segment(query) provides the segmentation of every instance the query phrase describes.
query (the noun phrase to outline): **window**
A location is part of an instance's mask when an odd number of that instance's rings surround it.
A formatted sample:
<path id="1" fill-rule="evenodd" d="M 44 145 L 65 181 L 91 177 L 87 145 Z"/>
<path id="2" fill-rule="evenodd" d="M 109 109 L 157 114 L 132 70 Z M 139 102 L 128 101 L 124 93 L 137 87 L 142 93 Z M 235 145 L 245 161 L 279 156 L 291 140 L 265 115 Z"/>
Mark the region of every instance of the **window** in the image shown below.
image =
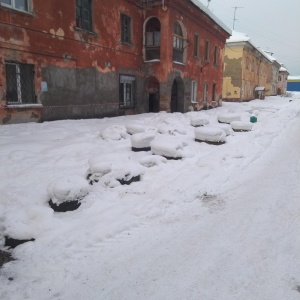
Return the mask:
<path id="1" fill-rule="evenodd" d="M 89 31 L 92 31 L 92 0 L 76 0 L 76 27 Z"/>
<path id="2" fill-rule="evenodd" d="M 205 61 L 209 61 L 209 52 L 210 42 L 208 41 L 206 41 L 205 46 L 205 50 L 204 59 Z"/>
<path id="3" fill-rule="evenodd" d="M 251 71 L 254 72 L 254 59 L 252 59 Z"/>
<path id="4" fill-rule="evenodd" d="M 5 6 L 16 9 L 29 12 L 30 2 L 32 0 L 0 0 L 0 1 L 3 6 Z"/>
<path id="5" fill-rule="evenodd" d="M 146 26 L 145 39 L 145 59 L 147 60 L 160 59 L 160 29 L 161 31 L 160 21 L 156 18 L 152 18 L 147 22 Z"/>
<path id="6" fill-rule="evenodd" d="M 194 34 L 194 56 L 197 57 L 199 56 L 199 36 L 198 34 Z"/>
<path id="7" fill-rule="evenodd" d="M 180 25 L 177 21 L 174 25 L 173 32 L 173 61 L 179 62 L 183 62 L 183 50 L 184 52 L 183 43 L 184 39 L 183 38 L 183 33 Z"/>
<path id="8" fill-rule="evenodd" d="M 134 106 L 134 88 L 135 76 L 127 75 L 120 75 L 119 84 L 120 102 L 120 106 L 121 108 L 132 107 Z"/>
<path id="9" fill-rule="evenodd" d="M 121 15 L 121 41 L 122 43 L 126 43 L 131 44 L 131 18 L 129 16 L 122 14 Z"/>
<path id="10" fill-rule="evenodd" d="M 246 61 L 246 69 L 250 68 L 249 67 L 249 58 L 247 56 Z"/>
<path id="11" fill-rule="evenodd" d="M 207 96 L 208 84 L 205 80 L 204 84 L 203 95 L 203 104 L 206 105 L 207 101 Z"/>
<path id="12" fill-rule="evenodd" d="M 282 77 L 280 75 L 278 78 L 278 81 L 281 81 L 282 79 Z"/>
<path id="13" fill-rule="evenodd" d="M 212 89 L 212 101 L 216 101 L 216 84 L 213 84 Z"/>
<path id="14" fill-rule="evenodd" d="M 214 65 L 217 66 L 218 62 L 218 48 L 216 45 L 214 48 Z"/>
<path id="15" fill-rule="evenodd" d="M 196 81 L 192 81 L 192 85 L 191 98 L 191 102 L 197 102 L 197 83 Z"/>
<path id="16" fill-rule="evenodd" d="M 23 104 L 36 103 L 34 88 L 34 65 L 26 64 L 21 64 L 13 62 L 5 62 L 6 78 L 6 98 L 8 104 Z"/>

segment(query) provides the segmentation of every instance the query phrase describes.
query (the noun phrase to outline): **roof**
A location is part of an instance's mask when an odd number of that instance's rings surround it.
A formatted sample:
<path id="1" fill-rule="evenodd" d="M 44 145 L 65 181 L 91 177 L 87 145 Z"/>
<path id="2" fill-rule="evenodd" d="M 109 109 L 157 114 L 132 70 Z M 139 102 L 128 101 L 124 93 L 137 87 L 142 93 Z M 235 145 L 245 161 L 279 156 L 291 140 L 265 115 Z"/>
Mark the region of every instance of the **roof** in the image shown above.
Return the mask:
<path id="1" fill-rule="evenodd" d="M 287 69 L 284 67 L 280 67 L 279 71 L 282 72 L 287 72 Z"/>
<path id="2" fill-rule="evenodd" d="M 247 35 L 243 33 L 235 31 L 232 31 L 232 36 L 228 39 L 226 41 L 227 43 L 236 42 L 244 42 L 246 41 L 251 43 L 250 41 L 250 37 Z"/>
<path id="3" fill-rule="evenodd" d="M 204 5 L 198 0 L 190 0 L 191 2 L 201 10 L 214 21 L 225 31 L 231 35 L 232 34 L 232 30 L 228 27 L 217 17 Z"/>
<path id="4" fill-rule="evenodd" d="M 278 60 L 273 56 L 272 55 L 273 53 L 272 52 L 263 50 L 264 51 L 262 51 L 267 58 L 271 61 L 273 61 L 271 62 Z"/>
<path id="5" fill-rule="evenodd" d="M 249 36 L 246 34 L 240 32 L 234 31 L 232 31 L 232 36 L 228 39 L 226 40 L 226 44 L 231 43 L 247 42 L 248 43 L 264 56 L 270 63 L 274 63 L 273 62 L 274 57 L 271 56 L 266 54 L 266 53 L 254 45 L 251 40 Z"/>

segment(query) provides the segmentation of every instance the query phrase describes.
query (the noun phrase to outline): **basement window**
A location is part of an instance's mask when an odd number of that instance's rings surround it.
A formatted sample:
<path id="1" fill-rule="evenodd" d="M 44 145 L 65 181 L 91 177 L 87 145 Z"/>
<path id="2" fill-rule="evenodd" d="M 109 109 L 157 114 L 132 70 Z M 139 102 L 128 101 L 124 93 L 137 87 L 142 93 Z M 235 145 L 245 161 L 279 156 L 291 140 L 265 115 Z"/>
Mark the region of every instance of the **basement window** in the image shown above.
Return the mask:
<path id="1" fill-rule="evenodd" d="M 34 65 L 28 64 L 23 64 L 12 62 L 5 62 L 6 78 L 6 94 L 7 104 L 31 104 L 36 103 L 36 100 L 34 88 Z"/>
<path id="2" fill-rule="evenodd" d="M 135 76 L 127 75 L 120 75 L 119 80 L 119 102 L 120 108 L 130 108 L 134 107 L 134 90 Z"/>
<path id="3" fill-rule="evenodd" d="M 0 0 L 0 2 L 2 6 L 18 10 L 28 12 L 30 12 L 31 8 L 31 0 Z"/>

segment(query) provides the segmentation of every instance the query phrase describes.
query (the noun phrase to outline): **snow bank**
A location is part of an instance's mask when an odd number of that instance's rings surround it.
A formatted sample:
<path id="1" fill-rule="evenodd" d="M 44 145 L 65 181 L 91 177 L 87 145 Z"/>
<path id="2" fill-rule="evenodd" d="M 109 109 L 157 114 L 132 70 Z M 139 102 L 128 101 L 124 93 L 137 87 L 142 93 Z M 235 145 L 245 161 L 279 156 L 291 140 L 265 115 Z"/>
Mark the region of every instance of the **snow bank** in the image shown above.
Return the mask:
<path id="1" fill-rule="evenodd" d="M 56 204 L 60 204 L 67 201 L 80 200 L 84 197 L 89 193 L 89 186 L 87 181 L 82 177 L 73 175 L 75 176 L 72 176 L 59 178 L 55 180 L 48 185 L 47 190 L 49 197 L 52 201 L 52 202 Z"/>
<path id="2" fill-rule="evenodd" d="M 125 125 L 127 133 L 130 134 L 140 133 L 145 131 L 146 129 L 146 127 L 144 125 L 136 123 L 130 123 Z"/>
<path id="3" fill-rule="evenodd" d="M 167 158 L 182 158 L 184 154 L 183 150 L 184 148 L 187 144 L 179 139 L 175 137 L 167 136 L 159 136 L 161 137 L 156 137 L 151 143 L 151 150 L 153 154 L 159 155 L 163 156 Z"/>
<path id="4" fill-rule="evenodd" d="M 216 124 L 211 124 L 208 126 L 206 127 L 210 127 L 219 128 L 223 130 L 225 132 L 226 136 L 234 134 L 233 133 L 233 132 L 232 128 L 230 124 L 222 123 L 218 123 Z"/>
<path id="5" fill-rule="evenodd" d="M 253 127 L 254 124 L 250 122 L 246 121 L 232 121 L 230 124 L 233 130 L 236 131 L 251 131 Z"/>
<path id="6" fill-rule="evenodd" d="M 112 125 L 114 126 L 110 126 L 102 130 L 101 134 L 100 134 L 103 139 L 106 140 L 119 140 L 127 138 L 128 135 L 124 126 L 116 125 Z"/>
<path id="7" fill-rule="evenodd" d="M 241 119 L 240 115 L 233 113 L 229 113 L 229 112 L 227 113 L 219 114 L 217 118 L 220 123 L 225 123 L 229 124 L 233 121 L 240 121 Z"/>
<path id="8" fill-rule="evenodd" d="M 174 136 L 179 134 L 180 135 L 186 135 L 187 133 L 187 132 L 182 126 L 173 124 L 164 124 L 158 127 L 158 132 L 162 134 L 165 134 L 174 135 Z"/>
<path id="9" fill-rule="evenodd" d="M 89 162 L 90 168 L 88 169 L 86 173 L 86 177 L 90 184 L 93 184 L 94 182 L 98 182 L 101 177 L 110 172 L 112 168 L 111 163 L 106 161 L 102 156 L 101 156 L 90 159 Z"/>
<path id="10" fill-rule="evenodd" d="M 196 141 L 200 141 L 218 143 L 225 143 L 226 139 L 226 135 L 224 131 L 222 129 L 214 127 L 202 127 L 198 128 L 195 128 L 195 137 Z"/>
<path id="11" fill-rule="evenodd" d="M 155 133 L 149 132 L 143 132 L 141 133 L 136 133 L 131 136 L 131 141 L 132 149 L 138 150 L 139 149 L 145 149 L 149 148 L 150 151 L 150 145 L 151 141 L 155 138 Z"/>
<path id="12" fill-rule="evenodd" d="M 140 164 L 144 166 L 149 168 L 150 167 L 157 166 L 163 163 L 166 163 L 167 161 L 167 159 L 166 158 L 159 155 L 154 155 L 150 156 L 147 156 L 140 159 Z"/>
<path id="13" fill-rule="evenodd" d="M 197 127 L 199 126 L 203 126 L 209 124 L 209 121 L 201 116 L 193 116 L 190 121 L 191 126 Z"/>

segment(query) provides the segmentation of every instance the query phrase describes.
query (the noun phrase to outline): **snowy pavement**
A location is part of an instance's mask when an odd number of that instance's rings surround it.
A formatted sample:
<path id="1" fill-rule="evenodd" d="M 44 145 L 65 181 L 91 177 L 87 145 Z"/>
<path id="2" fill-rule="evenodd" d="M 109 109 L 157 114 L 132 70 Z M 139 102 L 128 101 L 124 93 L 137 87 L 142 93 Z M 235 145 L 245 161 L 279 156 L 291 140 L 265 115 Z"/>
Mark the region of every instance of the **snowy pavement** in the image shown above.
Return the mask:
<path id="1" fill-rule="evenodd" d="M 35 242 L 26 243 L 14 249 L 13 254 L 18 260 L 4 265 L 0 272 L 0 299 L 204 299 L 250 299 L 295 300 L 300 298 L 300 183 L 300 95 L 295 93 L 294 98 L 271 97 L 262 102 L 257 100 L 242 104 L 226 103 L 220 108 L 199 113 L 213 125 L 217 125 L 217 114 L 232 113 L 239 114 L 244 122 L 253 114 L 259 119 L 250 132 L 238 132 L 226 137 L 226 144 L 218 146 L 194 142 L 194 128 L 189 125 L 195 113 L 179 114 L 163 113 L 95 120 L 64 121 L 4 126 L 0 127 L 0 249 L 6 234 L 20 238 L 36 238 Z M 151 130 L 158 129 L 159 134 L 175 137 L 185 145 L 182 150 L 183 160 L 157 160 L 157 165 L 148 168 L 141 165 L 143 171 L 142 180 L 127 186 L 116 185 L 110 176 L 94 184 L 78 210 L 65 213 L 54 213 L 48 205 L 47 186 L 55 179 L 72 175 L 85 176 L 91 158 L 98 157 L 111 164 L 113 170 L 135 166 L 151 156 L 151 152 L 131 152 L 130 135 L 124 133 L 125 124 L 137 122 Z"/>

